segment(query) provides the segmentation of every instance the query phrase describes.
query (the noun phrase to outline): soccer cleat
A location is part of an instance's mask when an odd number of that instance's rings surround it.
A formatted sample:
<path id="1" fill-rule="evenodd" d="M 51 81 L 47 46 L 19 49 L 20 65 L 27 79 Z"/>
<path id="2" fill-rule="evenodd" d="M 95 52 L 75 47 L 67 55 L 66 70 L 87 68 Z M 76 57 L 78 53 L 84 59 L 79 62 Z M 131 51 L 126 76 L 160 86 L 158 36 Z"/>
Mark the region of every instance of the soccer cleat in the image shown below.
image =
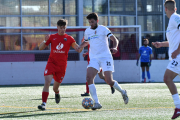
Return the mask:
<path id="1" fill-rule="evenodd" d="M 42 103 L 42 104 L 38 106 L 38 109 L 43 110 L 47 109 L 46 108 L 45 104 Z"/>
<path id="2" fill-rule="evenodd" d="M 59 94 L 55 94 L 55 102 L 58 104 L 59 103 L 61 98 L 60 99 L 60 94 L 58 93 Z"/>
<path id="3" fill-rule="evenodd" d="M 149 80 L 149 83 L 155 83 L 155 81 L 153 80 Z"/>
<path id="4" fill-rule="evenodd" d="M 127 93 L 125 89 L 124 92 L 122 95 L 124 102 L 126 105 L 128 103 L 129 99 L 127 95 Z"/>
<path id="5" fill-rule="evenodd" d="M 175 107 L 174 116 L 173 114 L 172 119 L 175 119 L 180 116 L 180 109 L 176 108 Z"/>
<path id="6" fill-rule="evenodd" d="M 81 96 L 90 96 L 89 93 L 83 93 L 85 94 L 81 94 Z"/>
<path id="7" fill-rule="evenodd" d="M 111 89 L 112 95 L 115 91 L 114 87 L 111 87 Z"/>
<path id="8" fill-rule="evenodd" d="M 102 107 L 103 106 L 99 103 L 94 103 L 94 107 L 93 105 L 92 110 L 101 109 Z"/>

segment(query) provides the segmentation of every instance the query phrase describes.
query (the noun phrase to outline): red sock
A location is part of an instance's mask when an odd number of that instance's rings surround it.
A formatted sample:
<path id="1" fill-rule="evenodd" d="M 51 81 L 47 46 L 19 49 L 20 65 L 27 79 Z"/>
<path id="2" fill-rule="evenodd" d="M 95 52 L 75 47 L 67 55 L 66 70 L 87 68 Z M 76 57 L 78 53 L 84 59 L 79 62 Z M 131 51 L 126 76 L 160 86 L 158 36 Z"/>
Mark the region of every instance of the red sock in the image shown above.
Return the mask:
<path id="1" fill-rule="evenodd" d="M 89 87 L 87 81 L 86 84 L 86 93 L 89 93 Z"/>
<path id="2" fill-rule="evenodd" d="M 55 91 L 55 94 L 59 94 L 59 89 L 56 93 Z"/>
<path id="3" fill-rule="evenodd" d="M 45 103 L 47 102 L 47 97 L 48 99 L 49 92 L 44 92 L 43 90 L 42 95 L 42 102 L 46 102 Z"/>

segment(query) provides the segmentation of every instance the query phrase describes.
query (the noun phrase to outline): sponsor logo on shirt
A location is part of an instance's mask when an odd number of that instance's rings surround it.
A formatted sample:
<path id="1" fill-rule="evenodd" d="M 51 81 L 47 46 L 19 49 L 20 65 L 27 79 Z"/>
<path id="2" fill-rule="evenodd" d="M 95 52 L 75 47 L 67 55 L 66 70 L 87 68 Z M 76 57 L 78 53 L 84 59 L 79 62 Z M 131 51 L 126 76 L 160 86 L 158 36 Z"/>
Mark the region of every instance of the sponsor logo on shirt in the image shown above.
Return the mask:
<path id="1" fill-rule="evenodd" d="M 175 20 L 177 23 L 180 23 L 180 18 L 178 17 L 176 17 Z"/>
<path id="2" fill-rule="evenodd" d="M 65 53 L 65 51 L 61 51 L 61 50 L 64 46 L 65 45 L 60 42 L 56 47 L 57 50 L 52 51 L 55 53 Z"/>
<path id="3" fill-rule="evenodd" d="M 142 55 L 147 56 L 147 55 L 146 51 L 143 51 Z"/>
<path id="4" fill-rule="evenodd" d="M 58 39 L 56 38 L 52 39 L 54 40 Z"/>
<path id="5" fill-rule="evenodd" d="M 99 37 L 98 35 L 94 35 L 89 38 L 91 39 L 95 39 Z"/>

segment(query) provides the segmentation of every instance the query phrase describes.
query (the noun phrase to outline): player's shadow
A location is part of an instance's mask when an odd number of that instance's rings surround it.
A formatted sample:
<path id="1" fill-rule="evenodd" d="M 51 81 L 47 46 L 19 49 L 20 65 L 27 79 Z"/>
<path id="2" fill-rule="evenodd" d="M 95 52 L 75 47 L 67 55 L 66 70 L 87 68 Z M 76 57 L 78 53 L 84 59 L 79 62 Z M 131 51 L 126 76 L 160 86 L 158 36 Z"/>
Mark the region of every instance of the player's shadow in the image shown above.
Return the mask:
<path id="1" fill-rule="evenodd" d="M 44 112 L 46 113 L 40 113 L 38 114 L 36 113 L 28 115 L 19 115 L 19 114 L 35 112 L 40 111 L 38 110 L 33 110 L 35 111 L 31 111 L 17 112 L 3 113 L 0 114 L 0 119 L 3 118 L 18 118 L 16 119 L 20 118 L 29 117 L 41 116 L 45 116 L 43 115 L 48 116 L 46 115 L 50 116 L 58 114 L 63 114 L 76 113 L 91 112 L 93 111 L 79 111 L 65 112 L 58 112 L 50 113 Z"/>
<path id="2" fill-rule="evenodd" d="M 83 98 L 81 96 L 77 97 L 79 96 L 74 96 L 72 97 L 60 97 L 63 98 L 81 98 L 79 97 Z M 40 99 L 29 99 L 32 100 L 42 100 L 42 98 L 38 98 Z M 56 99 L 54 98 L 47 98 L 50 99 Z"/>

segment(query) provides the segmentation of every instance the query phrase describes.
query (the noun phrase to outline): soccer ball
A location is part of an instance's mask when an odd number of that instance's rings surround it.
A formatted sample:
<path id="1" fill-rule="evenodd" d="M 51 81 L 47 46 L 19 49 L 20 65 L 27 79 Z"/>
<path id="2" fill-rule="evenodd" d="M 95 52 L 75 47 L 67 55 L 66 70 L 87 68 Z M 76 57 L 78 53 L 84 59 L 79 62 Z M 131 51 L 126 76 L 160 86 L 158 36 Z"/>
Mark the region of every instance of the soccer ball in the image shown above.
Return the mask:
<path id="1" fill-rule="evenodd" d="M 84 98 L 82 101 L 82 106 L 86 109 L 91 109 L 93 106 L 93 100 L 90 98 Z"/>

